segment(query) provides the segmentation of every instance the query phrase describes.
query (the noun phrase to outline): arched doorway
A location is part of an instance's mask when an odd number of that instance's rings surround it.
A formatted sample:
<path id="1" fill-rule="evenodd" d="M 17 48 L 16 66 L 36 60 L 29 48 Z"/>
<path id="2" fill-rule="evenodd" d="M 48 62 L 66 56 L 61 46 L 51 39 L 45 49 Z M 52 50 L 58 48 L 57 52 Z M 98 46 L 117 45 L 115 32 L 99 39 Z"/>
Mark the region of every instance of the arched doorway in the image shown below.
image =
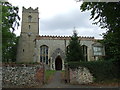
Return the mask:
<path id="1" fill-rule="evenodd" d="M 62 60 L 60 56 L 57 56 L 56 60 L 55 58 L 55 70 L 62 70 Z"/>

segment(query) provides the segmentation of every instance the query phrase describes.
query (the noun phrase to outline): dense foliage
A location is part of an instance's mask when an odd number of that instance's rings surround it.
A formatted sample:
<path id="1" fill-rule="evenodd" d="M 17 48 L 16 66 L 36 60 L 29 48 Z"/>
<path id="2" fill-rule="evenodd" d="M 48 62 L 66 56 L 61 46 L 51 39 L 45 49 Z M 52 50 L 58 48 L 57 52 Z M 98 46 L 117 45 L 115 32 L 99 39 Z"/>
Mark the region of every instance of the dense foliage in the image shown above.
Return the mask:
<path id="1" fill-rule="evenodd" d="M 83 54 L 80 43 L 80 40 L 78 40 L 78 37 L 76 32 L 73 32 L 73 36 L 72 36 L 68 46 L 67 49 L 66 54 L 66 58 L 67 62 L 74 61 L 84 61 L 84 57 Z"/>
<path id="2" fill-rule="evenodd" d="M 17 47 L 18 37 L 15 37 L 17 36 L 13 33 L 14 31 L 16 26 L 19 26 L 19 21 L 20 19 L 18 15 L 18 7 L 13 6 L 8 2 L 1 2 L 2 8 L 2 61 L 5 62 L 15 61 L 16 57 L 16 51 Z"/>
<path id="3" fill-rule="evenodd" d="M 113 59 L 118 61 L 120 57 L 120 42 L 119 44 L 120 38 L 120 2 L 83 2 L 83 3 L 80 8 L 82 12 L 83 11 L 89 10 L 90 12 L 91 10 L 91 18 L 89 19 L 93 19 L 95 21 L 94 24 L 100 24 L 98 25 L 102 28 L 106 28 L 108 30 L 106 30 L 107 32 L 103 34 L 103 38 L 104 38 L 102 43 L 105 45 L 106 53 L 106 58 L 104 59 L 109 59 L 107 60 Z"/>
<path id="4" fill-rule="evenodd" d="M 95 81 L 101 82 L 102 81 L 114 79 L 118 79 L 119 78 L 120 80 L 120 75 L 119 68 L 117 67 L 119 67 L 118 63 L 117 63 L 114 61 L 91 61 L 89 62 L 82 62 L 78 63 L 74 62 L 68 63 L 69 67 L 74 69 L 75 68 L 80 67 L 78 66 L 83 67 L 84 67 L 88 68 L 94 77 L 95 79 Z"/>

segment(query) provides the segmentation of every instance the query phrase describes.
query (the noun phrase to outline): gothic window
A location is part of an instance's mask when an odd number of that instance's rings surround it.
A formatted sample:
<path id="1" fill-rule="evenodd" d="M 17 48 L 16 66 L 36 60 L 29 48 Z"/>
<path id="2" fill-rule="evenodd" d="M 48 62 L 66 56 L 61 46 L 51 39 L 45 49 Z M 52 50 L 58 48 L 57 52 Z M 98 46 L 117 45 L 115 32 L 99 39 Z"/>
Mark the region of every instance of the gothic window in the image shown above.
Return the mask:
<path id="1" fill-rule="evenodd" d="M 104 56 L 105 54 L 104 50 L 104 46 L 100 43 L 95 43 L 92 45 L 93 49 L 93 56 Z"/>
<path id="2" fill-rule="evenodd" d="M 32 16 L 30 14 L 28 17 L 28 22 L 31 22 L 32 20 Z"/>
<path id="3" fill-rule="evenodd" d="M 84 57 L 85 61 L 87 61 L 87 46 L 86 45 L 82 45 L 82 50 Z"/>
<path id="4" fill-rule="evenodd" d="M 43 44 L 40 48 L 40 62 L 42 62 L 48 64 L 48 46 L 44 45 Z"/>
<path id="5" fill-rule="evenodd" d="M 93 47 L 94 55 L 101 56 L 102 54 L 102 47 L 98 46 L 94 46 L 96 47 Z"/>

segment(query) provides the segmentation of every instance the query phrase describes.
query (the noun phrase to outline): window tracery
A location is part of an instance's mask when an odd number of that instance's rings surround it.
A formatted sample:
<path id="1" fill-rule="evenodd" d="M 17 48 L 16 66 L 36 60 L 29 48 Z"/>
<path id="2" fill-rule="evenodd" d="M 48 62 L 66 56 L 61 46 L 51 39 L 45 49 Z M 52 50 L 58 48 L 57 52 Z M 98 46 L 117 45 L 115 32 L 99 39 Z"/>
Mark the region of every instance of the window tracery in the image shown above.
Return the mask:
<path id="1" fill-rule="evenodd" d="M 48 46 L 44 45 L 43 44 L 40 48 L 40 62 L 42 62 L 48 64 Z"/>

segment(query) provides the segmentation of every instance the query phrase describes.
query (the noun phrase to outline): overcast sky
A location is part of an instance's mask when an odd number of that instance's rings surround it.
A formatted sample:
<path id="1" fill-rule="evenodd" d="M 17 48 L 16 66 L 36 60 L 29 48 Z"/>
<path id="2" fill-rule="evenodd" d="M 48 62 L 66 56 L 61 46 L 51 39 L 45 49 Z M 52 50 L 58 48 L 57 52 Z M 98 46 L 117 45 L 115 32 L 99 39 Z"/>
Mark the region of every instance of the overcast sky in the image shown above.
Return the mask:
<path id="1" fill-rule="evenodd" d="M 52 35 L 57 36 L 55 35 L 66 36 L 71 36 L 74 28 L 75 26 L 79 36 L 89 36 L 93 37 L 93 36 L 98 39 L 102 38 L 103 37 L 99 35 L 105 32 L 105 29 L 98 28 L 100 27 L 96 25 L 92 25 L 93 20 L 89 20 L 90 18 L 90 12 L 81 12 L 80 10 L 80 6 L 82 2 L 77 2 L 76 4 L 75 0 L 8 0 L 12 5 L 20 7 L 19 8 L 19 14 L 21 18 L 22 16 L 22 7 L 28 8 L 31 7 L 35 9 L 37 7 L 39 7 L 39 13 L 40 23 L 40 27 L 39 34 L 42 35 Z M 21 27 L 19 27 L 19 29 L 14 32 L 18 35 L 20 35 Z"/>

